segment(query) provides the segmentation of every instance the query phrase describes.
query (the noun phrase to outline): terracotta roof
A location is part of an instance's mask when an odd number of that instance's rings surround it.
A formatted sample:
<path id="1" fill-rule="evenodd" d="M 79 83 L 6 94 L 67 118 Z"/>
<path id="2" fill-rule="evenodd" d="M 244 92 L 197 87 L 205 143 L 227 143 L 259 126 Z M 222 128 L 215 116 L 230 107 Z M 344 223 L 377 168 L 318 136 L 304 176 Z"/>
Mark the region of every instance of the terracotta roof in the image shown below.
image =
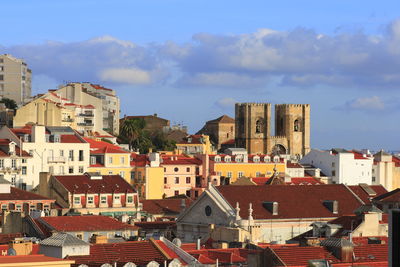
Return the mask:
<path id="1" fill-rule="evenodd" d="M 179 214 L 181 211 L 181 207 L 182 199 L 154 199 L 152 200 L 142 200 L 141 202 L 143 205 L 143 211 L 144 211 L 151 214 Z M 190 199 L 185 199 L 186 208 L 187 207 L 191 204 L 192 200 Z"/>
<path id="2" fill-rule="evenodd" d="M 53 201 L 54 203 L 55 200 L 50 199 L 46 197 L 27 191 L 14 187 L 10 187 L 10 193 L 0 193 L 0 201 L 15 200 L 46 200 Z"/>
<path id="3" fill-rule="evenodd" d="M 201 135 L 188 135 L 182 140 L 178 143 L 177 144 L 177 145 L 190 144 L 204 144 L 204 141 L 202 141 L 203 136 Z M 192 140 L 189 140 L 190 139 Z"/>
<path id="4" fill-rule="evenodd" d="M 85 143 L 85 141 L 84 141 L 77 136 L 78 135 L 60 135 L 60 142 L 63 143 Z"/>
<path id="5" fill-rule="evenodd" d="M 289 168 L 302 168 L 304 167 L 300 164 L 296 162 L 287 161 L 286 167 Z"/>
<path id="6" fill-rule="evenodd" d="M 0 157 L 10 157 L 10 154 L 8 153 L 9 145 L 12 141 L 8 139 L 0 139 Z M 24 150 L 21 149 L 18 145 L 18 143 L 16 143 L 15 148 L 15 153 L 17 156 L 28 157 L 32 157 L 29 153 Z"/>
<path id="7" fill-rule="evenodd" d="M 208 123 L 233 123 L 233 124 L 235 123 L 235 119 L 232 118 L 226 115 L 221 115 L 223 116 L 219 117 L 216 119 L 205 122 Z"/>
<path id="8" fill-rule="evenodd" d="M 0 257 L 0 264 L 16 264 L 21 263 L 19 264 L 26 263 L 30 263 L 37 262 L 35 263 L 44 262 L 65 262 L 66 267 L 68 263 L 72 263 L 71 260 L 65 260 L 57 258 L 49 257 L 42 255 L 38 254 L 40 255 L 26 255 L 8 256 Z M 23 266 L 27 266 L 29 265 L 25 265 Z"/>
<path id="9" fill-rule="evenodd" d="M 343 185 L 329 184 L 331 185 L 319 185 L 307 186 L 295 185 L 291 186 L 283 185 L 257 186 L 222 186 L 216 187 L 219 191 L 232 207 L 236 206 L 237 201 L 241 207 L 240 215 L 243 219 L 248 217 L 248 211 L 249 203 L 252 203 L 253 209 L 253 215 L 254 219 L 264 219 L 315 218 L 336 217 L 350 214 L 361 205 L 360 201 Z M 338 201 L 338 213 L 334 214 L 329 209 L 324 206 L 324 201 L 334 200 Z M 264 202 L 278 202 L 278 215 L 274 215 L 267 209 L 263 205 Z"/>
<path id="10" fill-rule="evenodd" d="M 94 88 L 99 90 L 114 91 L 112 89 L 106 88 L 102 86 L 95 84 L 89 84 Z"/>
<path id="11" fill-rule="evenodd" d="M 161 158 L 162 158 L 162 162 L 161 165 L 201 165 L 202 163 L 201 159 L 189 157 L 184 155 L 162 155 Z"/>
<path id="12" fill-rule="evenodd" d="M 36 220 L 41 222 L 44 226 L 50 230 L 55 230 L 59 232 L 64 232 L 87 231 L 105 231 L 128 230 L 133 230 L 138 228 L 135 226 L 120 222 L 113 218 L 105 216 L 90 216 L 66 216 L 46 217 L 42 217 Z"/>
<path id="13" fill-rule="evenodd" d="M 134 153 L 131 153 L 130 159 L 131 157 L 130 165 L 133 166 L 139 167 L 143 167 L 150 164 L 150 162 L 147 155 L 138 154 Z"/>
<path id="14" fill-rule="evenodd" d="M 351 151 L 354 155 L 354 159 L 370 159 L 372 158 L 365 157 L 364 154 L 357 151 L 353 151 L 355 150 Z"/>
<path id="15" fill-rule="evenodd" d="M 387 193 L 388 191 L 381 185 L 368 185 L 369 188 L 373 190 L 376 194 L 377 195 L 371 195 L 371 196 L 359 185 L 351 185 L 349 186 L 348 186 L 351 190 L 353 192 L 366 204 L 370 204 L 371 203 L 371 199 L 377 196 L 379 196 Z"/>
<path id="16" fill-rule="evenodd" d="M 279 159 L 279 162 L 275 162 L 273 161 L 273 157 L 269 155 L 265 155 L 251 154 L 246 156 L 248 156 L 248 162 L 246 163 L 266 164 L 284 163 L 284 159 L 282 158 Z M 237 163 L 241 164 L 243 163 L 242 161 L 236 162 L 235 158 L 238 157 L 238 158 L 242 158 L 242 155 L 232 155 L 222 154 L 218 154 L 216 155 L 209 155 L 209 157 L 210 161 L 214 161 L 215 162 L 215 158 L 218 157 L 220 157 L 221 161 L 216 163 Z M 229 162 L 225 162 L 225 157 L 230 157 L 231 159 L 231 161 Z M 266 162 L 264 160 L 265 157 L 270 157 L 270 161 Z M 255 158 L 258 157 L 258 160 L 254 161 L 254 157 Z"/>
<path id="17" fill-rule="evenodd" d="M 135 192 L 132 186 L 124 179 L 118 175 L 102 175 L 102 179 L 91 179 L 89 174 L 82 175 L 74 175 L 52 176 L 57 180 L 70 192 L 79 194 L 82 193 L 131 193 Z"/>
<path id="18" fill-rule="evenodd" d="M 10 242 L 8 241 L 14 240 L 14 239 L 19 237 L 23 237 L 22 233 L 11 233 L 9 234 L 0 234 L 0 244 L 7 244 Z"/>
<path id="19" fill-rule="evenodd" d="M 150 222 L 135 222 L 134 225 L 140 228 L 145 229 L 163 229 L 176 228 L 176 221 L 154 221 Z"/>
<path id="20" fill-rule="evenodd" d="M 91 138 L 84 138 L 84 140 L 90 144 L 90 154 L 96 154 L 115 153 L 131 153 L 129 152 L 124 150 L 120 147 L 116 145 L 111 144 L 107 142 L 101 141 L 97 141 Z"/>
<path id="21" fill-rule="evenodd" d="M 395 156 L 392 156 L 392 160 L 395 164 L 395 167 L 400 167 L 400 158 Z"/>
<path id="22" fill-rule="evenodd" d="M 164 261 L 169 260 L 158 248 L 152 241 L 137 241 L 133 242 L 111 243 L 103 244 L 92 244 L 90 247 L 90 255 L 86 256 L 68 256 L 67 259 L 75 260 L 77 266 L 80 264 L 85 264 L 89 266 L 100 266 L 101 264 L 108 263 L 112 264 L 116 261 L 119 267 L 128 262 L 132 262 L 139 266 L 146 266 L 149 262 L 154 260 L 160 264 L 164 264 Z"/>
<path id="23" fill-rule="evenodd" d="M 235 248 L 230 248 L 228 249 L 211 249 L 189 250 L 185 251 L 190 254 L 200 261 L 200 263 L 205 264 L 211 264 L 216 263 L 217 258 L 220 263 L 226 264 L 233 263 L 247 263 L 247 257 L 249 250 L 245 249 Z"/>
<path id="24" fill-rule="evenodd" d="M 398 188 L 389 192 L 387 192 L 378 196 L 373 199 L 374 201 L 385 202 L 400 202 L 400 188 Z"/>
<path id="25" fill-rule="evenodd" d="M 334 237 L 346 237 L 350 234 L 349 233 L 356 229 L 363 221 L 363 220 L 360 216 L 354 215 L 346 215 L 337 218 L 328 222 L 331 224 L 337 224 L 342 226 L 342 228 L 337 231 L 334 235 Z"/>
<path id="26" fill-rule="evenodd" d="M 317 179 L 313 177 L 290 177 L 291 181 L 289 182 L 285 182 L 285 184 L 290 185 L 320 185 L 324 184 Z M 265 185 L 273 178 L 269 177 L 255 177 L 250 179 L 257 185 Z"/>

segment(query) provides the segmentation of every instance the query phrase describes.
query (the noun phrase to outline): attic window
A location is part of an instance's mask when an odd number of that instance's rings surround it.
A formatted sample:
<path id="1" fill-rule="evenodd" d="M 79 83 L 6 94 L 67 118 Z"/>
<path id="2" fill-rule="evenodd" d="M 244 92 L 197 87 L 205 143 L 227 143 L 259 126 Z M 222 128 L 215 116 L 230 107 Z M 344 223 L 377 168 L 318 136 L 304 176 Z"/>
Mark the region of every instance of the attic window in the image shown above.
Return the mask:
<path id="1" fill-rule="evenodd" d="M 227 155 L 224 159 L 225 162 L 231 162 L 231 158 L 228 156 Z"/>
<path id="2" fill-rule="evenodd" d="M 270 162 L 271 160 L 270 156 L 265 156 L 264 158 L 264 162 Z"/>
<path id="3" fill-rule="evenodd" d="M 261 159 L 257 156 L 253 157 L 253 162 L 254 162 L 258 163 L 260 160 Z"/>
<path id="4" fill-rule="evenodd" d="M 222 159 L 218 156 L 215 156 L 214 161 L 216 162 L 220 162 L 221 160 Z"/>

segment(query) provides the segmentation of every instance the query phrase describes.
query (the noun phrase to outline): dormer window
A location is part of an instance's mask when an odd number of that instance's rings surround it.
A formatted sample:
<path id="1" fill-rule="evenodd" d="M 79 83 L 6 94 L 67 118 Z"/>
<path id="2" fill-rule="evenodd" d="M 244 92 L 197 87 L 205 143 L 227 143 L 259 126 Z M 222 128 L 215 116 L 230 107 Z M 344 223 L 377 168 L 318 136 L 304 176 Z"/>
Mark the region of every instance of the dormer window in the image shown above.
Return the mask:
<path id="1" fill-rule="evenodd" d="M 271 160 L 270 156 L 265 156 L 264 158 L 264 162 L 270 162 Z"/>
<path id="2" fill-rule="evenodd" d="M 260 162 L 260 157 L 258 156 L 254 156 L 253 158 L 253 162 L 257 163 Z"/>
<path id="3" fill-rule="evenodd" d="M 273 161 L 274 159 L 275 164 L 276 163 L 280 161 L 280 158 L 278 156 L 274 156 Z"/>
<path id="4" fill-rule="evenodd" d="M 188 138 L 188 143 L 191 143 L 192 142 L 192 138 Z"/>
<path id="5" fill-rule="evenodd" d="M 24 142 L 29 142 L 29 134 L 24 134 L 23 138 Z"/>
<path id="6" fill-rule="evenodd" d="M 214 161 L 217 162 L 221 162 L 221 160 L 220 156 L 215 156 Z"/>
<path id="7" fill-rule="evenodd" d="M 236 162 L 243 162 L 243 161 L 242 157 L 238 156 L 236 156 L 235 159 Z"/>
<path id="8" fill-rule="evenodd" d="M 60 136 L 58 135 L 54 135 L 54 141 L 55 143 L 59 143 L 60 141 Z"/>
<path id="9" fill-rule="evenodd" d="M 225 156 L 224 161 L 227 162 L 231 162 L 231 157 L 229 156 Z"/>

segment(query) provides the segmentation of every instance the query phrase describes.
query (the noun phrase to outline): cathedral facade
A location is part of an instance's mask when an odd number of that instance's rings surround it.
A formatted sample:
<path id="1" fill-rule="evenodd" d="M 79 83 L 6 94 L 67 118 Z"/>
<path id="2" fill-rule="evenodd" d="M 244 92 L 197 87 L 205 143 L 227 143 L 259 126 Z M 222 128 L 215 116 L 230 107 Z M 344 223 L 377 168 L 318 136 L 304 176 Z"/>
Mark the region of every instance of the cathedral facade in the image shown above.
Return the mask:
<path id="1" fill-rule="evenodd" d="M 310 104 L 279 104 L 275 105 L 275 135 L 271 134 L 271 103 L 237 103 L 235 106 L 235 139 L 236 147 L 241 147 L 246 148 L 249 154 L 272 154 L 270 153 L 295 155 L 299 156 L 307 154 L 310 150 Z"/>

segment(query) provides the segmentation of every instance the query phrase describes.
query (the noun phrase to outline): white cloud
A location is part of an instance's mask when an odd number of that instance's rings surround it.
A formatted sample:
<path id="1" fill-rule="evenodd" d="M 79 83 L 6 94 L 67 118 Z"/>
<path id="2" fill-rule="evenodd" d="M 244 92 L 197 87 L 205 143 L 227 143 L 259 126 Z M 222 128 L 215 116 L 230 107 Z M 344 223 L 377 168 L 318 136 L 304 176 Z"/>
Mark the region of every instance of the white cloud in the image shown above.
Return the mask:
<path id="1" fill-rule="evenodd" d="M 225 97 L 227 98 L 224 98 L 217 100 L 215 104 L 219 107 L 223 109 L 232 109 L 234 107 L 235 103 L 240 102 L 236 100 L 235 99 L 230 97 Z"/>
<path id="2" fill-rule="evenodd" d="M 135 68 L 112 68 L 110 69 L 106 69 L 101 72 L 99 76 L 101 81 L 116 83 L 131 84 L 135 85 L 138 84 L 148 84 L 151 82 L 151 78 L 149 73 L 145 71 Z"/>
<path id="3" fill-rule="evenodd" d="M 377 111 L 384 110 L 385 108 L 385 104 L 383 100 L 379 97 L 377 96 L 373 96 L 371 97 L 365 97 L 357 98 L 347 102 L 344 106 L 346 110 L 352 110 L 371 111 Z"/>

